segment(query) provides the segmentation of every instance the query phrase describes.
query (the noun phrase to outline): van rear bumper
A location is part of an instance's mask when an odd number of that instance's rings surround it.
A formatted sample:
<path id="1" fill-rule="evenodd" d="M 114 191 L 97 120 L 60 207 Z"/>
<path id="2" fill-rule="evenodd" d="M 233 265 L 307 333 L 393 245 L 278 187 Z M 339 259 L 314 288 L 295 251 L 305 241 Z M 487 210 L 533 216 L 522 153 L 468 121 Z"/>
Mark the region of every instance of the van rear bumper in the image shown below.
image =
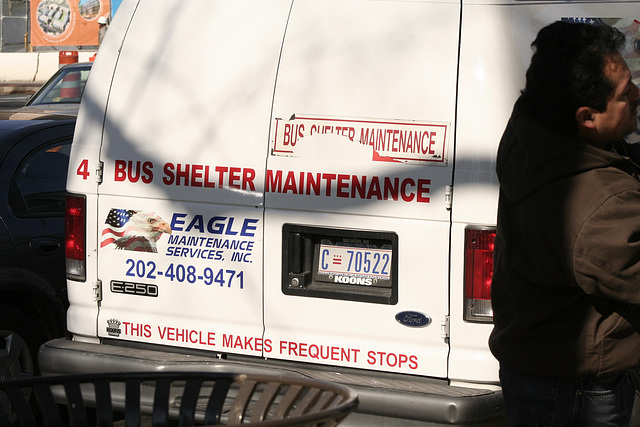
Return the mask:
<path id="1" fill-rule="evenodd" d="M 356 413 L 388 419 L 409 420 L 448 425 L 505 424 L 504 405 L 501 391 L 451 386 L 444 380 L 409 376 L 271 360 L 240 356 L 217 357 L 200 353 L 183 353 L 178 349 L 155 346 L 135 347 L 117 344 L 94 344 L 73 341 L 63 338 L 47 342 L 39 350 L 39 364 L 42 375 L 60 375 L 117 372 L 180 372 L 189 371 L 245 373 L 305 377 L 342 384 L 350 387 L 358 393 L 359 403 Z"/>

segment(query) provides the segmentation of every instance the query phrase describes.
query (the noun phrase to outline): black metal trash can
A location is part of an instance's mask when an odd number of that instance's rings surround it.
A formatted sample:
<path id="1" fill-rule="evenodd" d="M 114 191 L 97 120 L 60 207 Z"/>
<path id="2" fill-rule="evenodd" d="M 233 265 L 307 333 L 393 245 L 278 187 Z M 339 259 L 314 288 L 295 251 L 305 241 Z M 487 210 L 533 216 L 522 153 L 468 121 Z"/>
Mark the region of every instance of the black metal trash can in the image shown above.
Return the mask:
<path id="1" fill-rule="evenodd" d="M 123 373 L 67 376 L 37 377 L 0 382 L 0 426 L 86 426 L 111 427 L 117 419 L 118 426 L 140 426 L 143 419 L 146 425 L 155 426 L 235 425 L 284 426 L 336 426 L 356 407 L 358 402 L 356 392 L 342 385 L 295 377 L 268 376 L 204 372 L 200 373 L 184 372 L 156 372 L 152 373 Z"/>

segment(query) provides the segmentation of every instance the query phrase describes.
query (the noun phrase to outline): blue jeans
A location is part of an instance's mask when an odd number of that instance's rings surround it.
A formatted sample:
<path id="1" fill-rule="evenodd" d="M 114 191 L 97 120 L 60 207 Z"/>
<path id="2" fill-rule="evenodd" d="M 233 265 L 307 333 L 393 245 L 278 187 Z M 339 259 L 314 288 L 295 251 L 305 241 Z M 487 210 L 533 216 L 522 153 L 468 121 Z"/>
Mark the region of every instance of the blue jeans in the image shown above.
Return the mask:
<path id="1" fill-rule="evenodd" d="M 577 379 L 563 378 L 546 378 L 529 375 L 500 365 L 500 377 L 508 420 L 511 426 L 629 426 L 635 395 L 635 386 L 627 371 L 614 378 L 596 380 L 595 376 Z"/>

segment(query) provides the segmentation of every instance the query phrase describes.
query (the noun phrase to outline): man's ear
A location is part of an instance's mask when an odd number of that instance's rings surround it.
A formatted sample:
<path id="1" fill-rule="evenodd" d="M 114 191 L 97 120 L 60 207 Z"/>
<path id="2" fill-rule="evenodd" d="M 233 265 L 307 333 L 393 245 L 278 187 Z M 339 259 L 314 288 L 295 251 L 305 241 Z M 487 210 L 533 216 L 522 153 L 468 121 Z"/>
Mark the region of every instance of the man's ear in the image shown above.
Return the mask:
<path id="1" fill-rule="evenodd" d="M 587 130 L 591 130 L 595 128 L 595 124 L 594 117 L 597 111 L 589 107 L 584 106 L 577 109 L 575 115 L 577 123 L 580 128 L 586 128 Z"/>

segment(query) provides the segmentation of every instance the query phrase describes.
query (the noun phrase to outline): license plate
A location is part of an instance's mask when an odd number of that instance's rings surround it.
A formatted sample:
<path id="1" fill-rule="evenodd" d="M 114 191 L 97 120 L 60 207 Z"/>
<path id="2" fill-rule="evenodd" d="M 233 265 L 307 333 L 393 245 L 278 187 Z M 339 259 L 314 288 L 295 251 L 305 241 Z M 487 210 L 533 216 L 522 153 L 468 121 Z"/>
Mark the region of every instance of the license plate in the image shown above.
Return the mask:
<path id="1" fill-rule="evenodd" d="M 389 280 L 391 276 L 392 256 L 392 249 L 381 249 L 338 246 L 321 244 L 320 246 L 317 272 L 321 275 L 353 276 L 366 277 L 384 280 Z"/>

